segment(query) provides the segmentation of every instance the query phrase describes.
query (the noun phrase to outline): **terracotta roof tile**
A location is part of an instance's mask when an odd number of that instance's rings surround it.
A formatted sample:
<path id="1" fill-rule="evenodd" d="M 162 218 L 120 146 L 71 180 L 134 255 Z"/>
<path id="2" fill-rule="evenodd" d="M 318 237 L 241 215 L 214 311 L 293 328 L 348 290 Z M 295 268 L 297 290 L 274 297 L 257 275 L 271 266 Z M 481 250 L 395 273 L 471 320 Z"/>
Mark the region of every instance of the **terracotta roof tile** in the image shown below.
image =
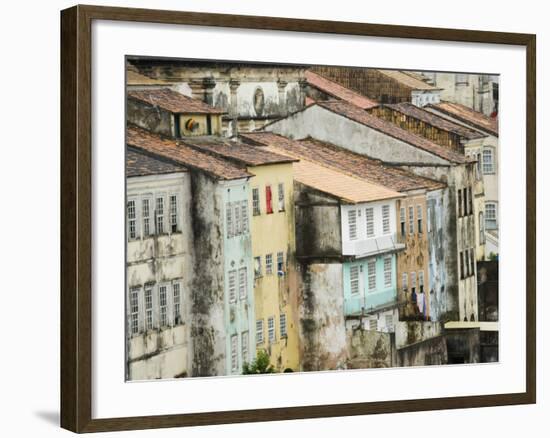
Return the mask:
<path id="1" fill-rule="evenodd" d="M 386 104 L 385 106 L 391 109 L 426 123 L 432 126 L 445 131 L 451 132 L 459 136 L 469 140 L 482 138 L 486 136 L 474 130 L 452 122 L 431 112 L 416 106 L 410 103 L 404 102 L 405 103 L 391 104 Z"/>
<path id="2" fill-rule="evenodd" d="M 317 102 L 317 105 L 355 121 L 404 142 L 433 154 L 448 161 L 456 163 L 467 163 L 471 161 L 463 155 L 436 144 L 422 137 L 402 129 L 391 123 L 368 113 L 360 108 L 343 101 L 325 101 L 323 102 Z"/>
<path id="3" fill-rule="evenodd" d="M 221 114 L 225 111 L 213 107 L 199 100 L 191 98 L 168 88 L 161 88 L 157 89 L 137 90 L 128 90 L 127 95 L 128 97 L 163 109 L 175 113 L 215 114 Z"/>
<path id="4" fill-rule="evenodd" d="M 427 107 L 440 111 L 476 128 L 481 130 L 491 135 L 498 136 L 498 120 L 487 116 L 483 113 L 479 112 L 460 104 L 448 102 L 442 102 L 438 104 L 432 104 Z"/>
<path id="5" fill-rule="evenodd" d="M 378 106 L 377 102 L 337 83 L 318 74 L 311 71 L 306 71 L 305 76 L 308 84 L 335 98 L 349 102 L 363 109 L 369 109 Z"/>
<path id="6" fill-rule="evenodd" d="M 227 159 L 242 165 L 255 166 L 274 164 L 290 163 L 298 160 L 283 155 L 277 154 L 234 139 L 229 139 L 218 137 L 191 137 L 180 140 L 185 144 L 198 149 L 203 152 Z"/>
<path id="7" fill-rule="evenodd" d="M 218 179 L 227 180 L 237 179 L 251 177 L 252 175 L 242 168 L 227 161 L 199 151 L 194 148 L 178 143 L 176 140 L 164 138 L 153 134 L 140 128 L 130 125 L 127 129 L 127 135 L 126 144 L 132 147 L 158 156 L 189 168 L 199 170 L 208 174 Z"/>
<path id="8" fill-rule="evenodd" d="M 417 90 L 428 91 L 432 91 L 441 90 L 441 88 L 436 87 L 429 84 L 415 77 L 414 76 L 398 70 L 390 70 L 378 69 L 379 72 L 386 76 L 391 78 L 412 89 Z"/>
<path id="9" fill-rule="evenodd" d="M 145 153 L 143 151 L 127 148 L 126 151 L 126 176 L 129 177 L 155 175 L 173 173 L 186 172 L 185 167 L 176 164 L 157 157 L 152 156 Z"/>
<path id="10" fill-rule="evenodd" d="M 421 177 L 402 169 L 386 165 L 382 162 L 328 143 L 309 138 L 304 140 L 294 140 L 269 132 L 241 133 L 242 138 L 258 145 L 277 147 L 279 153 L 287 153 L 296 158 L 309 160 L 325 167 L 334 169 L 349 175 L 357 177 L 389 188 L 399 192 L 403 192 L 422 189 L 433 190 L 444 188 L 446 184 L 426 178 Z"/>

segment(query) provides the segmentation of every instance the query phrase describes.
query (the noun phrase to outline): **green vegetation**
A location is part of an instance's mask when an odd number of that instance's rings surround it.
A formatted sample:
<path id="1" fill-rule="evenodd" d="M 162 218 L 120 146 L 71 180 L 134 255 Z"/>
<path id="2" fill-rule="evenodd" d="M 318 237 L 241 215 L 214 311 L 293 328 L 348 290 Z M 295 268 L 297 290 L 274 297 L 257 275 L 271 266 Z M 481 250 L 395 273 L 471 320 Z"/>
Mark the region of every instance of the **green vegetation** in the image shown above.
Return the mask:
<path id="1" fill-rule="evenodd" d="M 274 368 L 270 363 L 269 355 L 264 350 L 258 351 L 256 359 L 249 364 L 245 363 L 243 366 L 243 374 L 268 374 L 276 372 Z"/>

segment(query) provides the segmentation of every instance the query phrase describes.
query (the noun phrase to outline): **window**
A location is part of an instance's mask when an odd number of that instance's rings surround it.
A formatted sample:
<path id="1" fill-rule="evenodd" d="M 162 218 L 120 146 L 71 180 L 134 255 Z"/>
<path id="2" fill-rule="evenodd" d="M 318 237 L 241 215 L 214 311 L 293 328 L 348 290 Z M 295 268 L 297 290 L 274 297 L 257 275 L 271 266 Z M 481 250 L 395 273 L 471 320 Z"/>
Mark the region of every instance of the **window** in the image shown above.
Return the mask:
<path id="1" fill-rule="evenodd" d="M 164 234 L 164 199 L 163 197 L 159 197 L 157 198 L 156 199 L 156 228 L 157 234 Z"/>
<path id="2" fill-rule="evenodd" d="M 405 237 L 405 226 L 406 228 L 405 221 L 406 223 L 405 216 L 406 216 L 405 207 L 401 207 L 400 210 L 400 218 L 401 232 L 401 236 L 404 237 Z"/>
<path id="3" fill-rule="evenodd" d="M 485 205 L 485 228 L 489 230 L 492 229 L 496 229 L 497 227 L 497 210 L 496 203 L 491 202 L 487 202 Z"/>
<path id="4" fill-rule="evenodd" d="M 137 234 L 136 225 L 136 207 L 134 199 L 127 202 L 128 229 L 128 233 L 129 239 L 135 239 Z"/>
<path id="5" fill-rule="evenodd" d="M 234 233 L 234 227 L 233 212 L 232 203 L 227 203 L 226 206 L 226 222 L 227 238 L 233 237 Z"/>
<path id="6" fill-rule="evenodd" d="M 278 252 L 277 255 L 277 271 L 278 275 L 283 275 L 284 273 L 284 253 L 282 252 Z"/>
<path id="7" fill-rule="evenodd" d="M 473 203 L 472 188 L 470 187 L 468 187 L 468 191 L 469 207 L 469 215 L 472 215 L 473 213 Z"/>
<path id="8" fill-rule="evenodd" d="M 468 249 L 464 251 L 464 259 L 465 265 L 464 267 L 465 277 L 468 277 L 472 275 L 471 269 L 470 256 L 470 252 Z"/>
<path id="9" fill-rule="evenodd" d="M 407 273 L 403 273 L 402 276 L 402 288 L 405 292 L 408 288 L 408 275 Z"/>
<path id="10" fill-rule="evenodd" d="M 175 195 L 171 195 L 170 198 L 170 220 L 171 232 L 173 233 L 178 231 L 177 210 L 177 196 Z"/>
<path id="11" fill-rule="evenodd" d="M 153 289 L 152 285 L 146 285 L 144 291 L 145 313 L 145 322 L 146 330 L 151 330 L 153 327 L 153 296 L 152 298 Z"/>
<path id="12" fill-rule="evenodd" d="M 390 206 L 388 205 L 383 205 L 382 208 L 382 216 L 383 234 L 389 234 L 390 232 Z"/>
<path id="13" fill-rule="evenodd" d="M 266 193 L 266 214 L 271 214 L 273 213 L 272 198 L 272 193 L 271 186 L 267 185 L 265 189 Z"/>
<path id="14" fill-rule="evenodd" d="M 416 290 L 416 272 L 411 272 L 410 274 L 411 286 L 411 290 L 414 291 Z"/>
<path id="15" fill-rule="evenodd" d="M 287 335 L 287 329 L 286 314 L 281 314 L 280 317 L 280 336 L 282 337 L 286 337 Z"/>
<path id="16" fill-rule="evenodd" d="M 248 207 L 248 201 L 244 200 L 246 201 L 241 201 L 241 211 L 242 229 L 242 233 L 247 234 L 249 231 Z"/>
<path id="17" fill-rule="evenodd" d="M 486 174 L 493 174 L 494 172 L 494 155 L 492 149 L 484 149 L 483 152 L 483 160 L 482 165 L 483 173 Z"/>
<path id="18" fill-rule="evenodd" d="M 431 216 L 431 208 L 429 207 L 427 207 L 427 232 L 430 233 L 432 229 Z"/>
<path id="19" fill-rule="evenodd" d="M 259 188 L 253 188 L 252 190 L 252 194 L 253 214 L 255 216 L 260 215 L 261 211 L 260 210 Z"/>
<path id="20" fill-rule="evenodd" d="M 265 267 L 266 275 L 271 275 L 273 272 L 273 255 L 271 254 L 266 254 L 265 259 Z"/>
<path id="21" fill-rule="evenodd" d="M 246 331 L 241 334 L 241 352 L 242 360 L 243 364 L 248 362 L 249 348 L 249 336 L 248 331 Z"/>
<path id="22" fill-rule="evenodd" d="M 385 320 L 386 330 L 390 332 L 394 331 L 394 326 L 393 315 L 391 314 L 386 314 L 385 316 Z"/>
<path id="23" fill-rule="evenodd" d="M 354 295 L 359 293 L 359 267 L 360 266 L 356 265 L 350 267 L 350 286 L 351 294 Z"/>
<path id="24" fill-rule="evenodd" d="M 240 203 L 241 202 L 234 202 L 232 203 L 233 207 L 232 208 L 234 212 L 234 236 L 238 236 L 242 234 L 241 208 Z"/>
<path id="25" fill-rule="evenodd" d="M 233 372 L 237 371 L 238 367 L 238 357 L 237 353 L 238 345 L 238 340 L 237 335 L 232 335 L 231 338 L 231 369 Z"/>
<path id="26" fill-rule="evenodd" d="M 254 257 L 254 274 L 255 278 L 258 278 L 262 276 L 261 261 L 261 257 Z"/>
<path id="27" fill-rule="evenodd" d="M 414 209 L 411 205 L 409 208 L 409 234 L 413 234 L 414 232 Z"/>
<path id="28" fill-rule="evenodd" d="M 173 286 L 173 320 L 175 325 L 181 323 L 181 288 L 180 283 L 174 283 Z"/>
<path id="29" fill-rule="evenodd" d="M 239 298 L 242 300 L 246 299 L 247 295 L 247 267 L 243 267 L 239 269 Z"/>
<path id="30" fill-rule="evenodd" d="M 471 275 L 474 276 L 475 274 L 475 263 L 474 250 L 472 247 L 470 250 L 470 265 Z"/>
<path id="31" fill-rule="evenodd" d="M 159 322 L 161 327 L 167 326 L 168 324 L 168 316 L 167 311 L 168 307 L 167 302 L 167 289 L 165 285 L 159 287 L 159 302 L 160 318 Z"/>
<path id="32" fill-rule="evenodd" d="M 376 331 L 378 330 L 378 323 L 377 319 L 370 319 L 369 322 L 369 330 Z"/>
<path id="33" fill-rule="evenodd" d="M 468 207 L 469 203 L 468 198 L 468 193 L 467 188 L 464 188 L 463 191 L 463 216 L 467 216 L 469 214 L 468 211 Z"/>
<path id="34" fill-rule="evenodd" d="M 278 211 L 281 212 L 285 210 L 285 204 L 284 189 L 284 185 L 283 183 L 279 183 L 278 186 Z"/>
<path id="35" fill-rule="evenodd" d="M 458 217 L 462 217 L 462 190 L 459 189 L 457 193 L 458 199 Z"/>
<path id="36" fill-rule="evenodd" d="M 142 199 L 142 220 L 143 236 L 146 237 L 151 235 L 150 212 L 150 199 Z"/>
<path id="37" fill-rule="evenodd" d="M 417 205 L 417 223 L 418 233 L 421 234 L 423 233 L 423 223 L 422 225 L 423 217 L 422 207 L 421 205 Z"/>
<path id="38" fill-rule="evenodd" d="M 374 237 L 374 211 L 372 207 L 366 209 L 365 214 L 366 212 L 366 230 L 367 236 L 368 238 L 373 237 Z"/>
<path id="39" fill-rule="evenodd" d="M 356 210 L 349 210 L 348 213 L 348 219 L 349 239 L 353 240 L 357 239 L 357 226 Z"/>
<path id="40" fill-rule="evenodd" d="M 236 270 L 232 270 L 228 272 L 228 289 L 229 301 L 230 303 L 234 303 L 237 301 L 236 296 L 237 298 L 236 291 L 236 282 L 237 272 Z"/>
<path id="41" fill-rule="evenodd" d="M 135 287 L 130 289 L 130 325 L 131 335 L 135 335 L 139 333 L 139 288 Z"/>
<path id="42" fill-rule="evenodd" d="M 261 320 L 257 320 L 256 323 L 256 343 L 261 345 L 264 341 L 264 323 L 263 319 Z"/>
<path id="43" fill-rule="evenodd" d="M 376 287 L 376 259 L 372 259 L 367 261 L 367 269 L 368 285 L 368 289 L 370 292 L 375 291 Z"/>
<path id="44" fill-rule="evenodd" d="M 391 287 L 392 283 L 392 258 L 390 257 L 385 257 L 384 260 L 384 287 L 387 288 Z"/>
<path id="45" fill-rule="evenodd" d="M 479 215 L 479 242 L 482 246 L 485 242 L 485 237 L 484 228 L 485 226 L 484 219 L 485 221 L 483 212 L 480 212 Z"/>
<path id="46" fill-rule="evenodd" d="M 424 273 L 423 271 L 419 271 L 418 274 L 418 282 L 419 292 L 422 293 L 424 292 Z"/>
<path id="47" fill-rule="evenodd" d="M 275 328 L 274 317 L 269 317 L 268 320 L 268 341 L 271 343 L 275 341 Z"/>
<path id="48" fill-rule="evenodd" d="M 459 274 L 461 279 L 463 279 L 465 278 L 464 265 L 464 255 L 462 251 L 459 254 L 459 268 L 460 272 Z"/>

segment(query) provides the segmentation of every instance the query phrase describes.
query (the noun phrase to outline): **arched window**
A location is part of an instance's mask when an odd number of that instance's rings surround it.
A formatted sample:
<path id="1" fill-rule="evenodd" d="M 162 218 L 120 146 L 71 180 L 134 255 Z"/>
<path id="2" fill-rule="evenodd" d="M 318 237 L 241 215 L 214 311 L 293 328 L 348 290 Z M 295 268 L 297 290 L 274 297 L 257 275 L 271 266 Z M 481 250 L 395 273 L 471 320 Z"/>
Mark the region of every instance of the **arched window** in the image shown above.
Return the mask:
<path id="1" fill-rule="evenodd" d="M 480 245 L 486 244 L 485 243 L 485 229 L 484 216 L 483 212 L 479 212 L 479 241 Z"/>
<path id="2" fill-rule="evenodd" d="M 495 172 L 494 169 L 494 156 L 493 149 L 491 148 L 487 148 L 483 150 L 483 154 L 482 156 L 483 160 L 482 165 L 483 173 L 486 174 L 492 174 Z"/>
<path id="3" fill-rule="evenodd" d="M 497 212 L 497 204 L 494 202 L 485 202 L 485 228 L 488 230 L 497 228 L 498 221 Z"/>

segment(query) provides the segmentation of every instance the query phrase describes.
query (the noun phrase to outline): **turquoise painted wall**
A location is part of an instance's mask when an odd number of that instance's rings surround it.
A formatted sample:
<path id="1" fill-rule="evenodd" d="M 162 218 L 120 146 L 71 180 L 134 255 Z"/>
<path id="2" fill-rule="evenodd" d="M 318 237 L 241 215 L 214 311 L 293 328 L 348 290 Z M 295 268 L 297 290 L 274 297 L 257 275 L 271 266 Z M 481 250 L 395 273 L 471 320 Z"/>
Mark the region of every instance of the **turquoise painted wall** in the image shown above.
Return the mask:
<path id="1" fill-rule="evenodd" d="M 345 315 L 359 314 L 364 306 L 365 309 L 379 307 L 393 302 L 397 299 L 396 276 L 396 257 L 394 253 L 390 255 L 382 255 L 358 260 L 351 262 L 347 262 L 343 264 L 344 301 L 344 309 Z M 376 259 L 376 288 L 371 291 L 368 287 L 368 274 L 367 263 L 374 258 Z M 359 293 L 351 294 L 350 268 L 354 266 L 359 266 Z M 384 286 L 384 257 L 391 257 L 392 272 L 390 288 Z"/>
<path id="2" fill-rule="evenodd" d="M 248 332 L 248 363 L 255 358 L 255 324 L 254 305 L 252 251 L 252 246 L 250 230 L 251 222 L 251 211 L 248 212 L 248 233 L 228 238 L 227 231 L 227 222 L 225 206 L 230 202 L 246 201 L 248 206 L 248 200 L 250 196 L 249 182 L 227 182 L 224 184 L 220 184 L 219 188 L 222 192 L 224 211 L 219 213 L 224 222 L 224 286 L 226 353 L 226 375 L 233 374 L 242 374 L 243 361 L 242 356 L 242 332 Z M 247 288 L 245 300 L 240 299 L 238 287 L 238 270 L 243 267 L 247 267 Z M 236 303 L 229 303 L 229 273 L 232 269 L 237 271 L 236 284 L 236 293 L 237 299 Z M 232 335 L 237 335 L 237 352 L 238 362 L 237 371 L 232 371 L 231 362 L 231 339 Z"/>

